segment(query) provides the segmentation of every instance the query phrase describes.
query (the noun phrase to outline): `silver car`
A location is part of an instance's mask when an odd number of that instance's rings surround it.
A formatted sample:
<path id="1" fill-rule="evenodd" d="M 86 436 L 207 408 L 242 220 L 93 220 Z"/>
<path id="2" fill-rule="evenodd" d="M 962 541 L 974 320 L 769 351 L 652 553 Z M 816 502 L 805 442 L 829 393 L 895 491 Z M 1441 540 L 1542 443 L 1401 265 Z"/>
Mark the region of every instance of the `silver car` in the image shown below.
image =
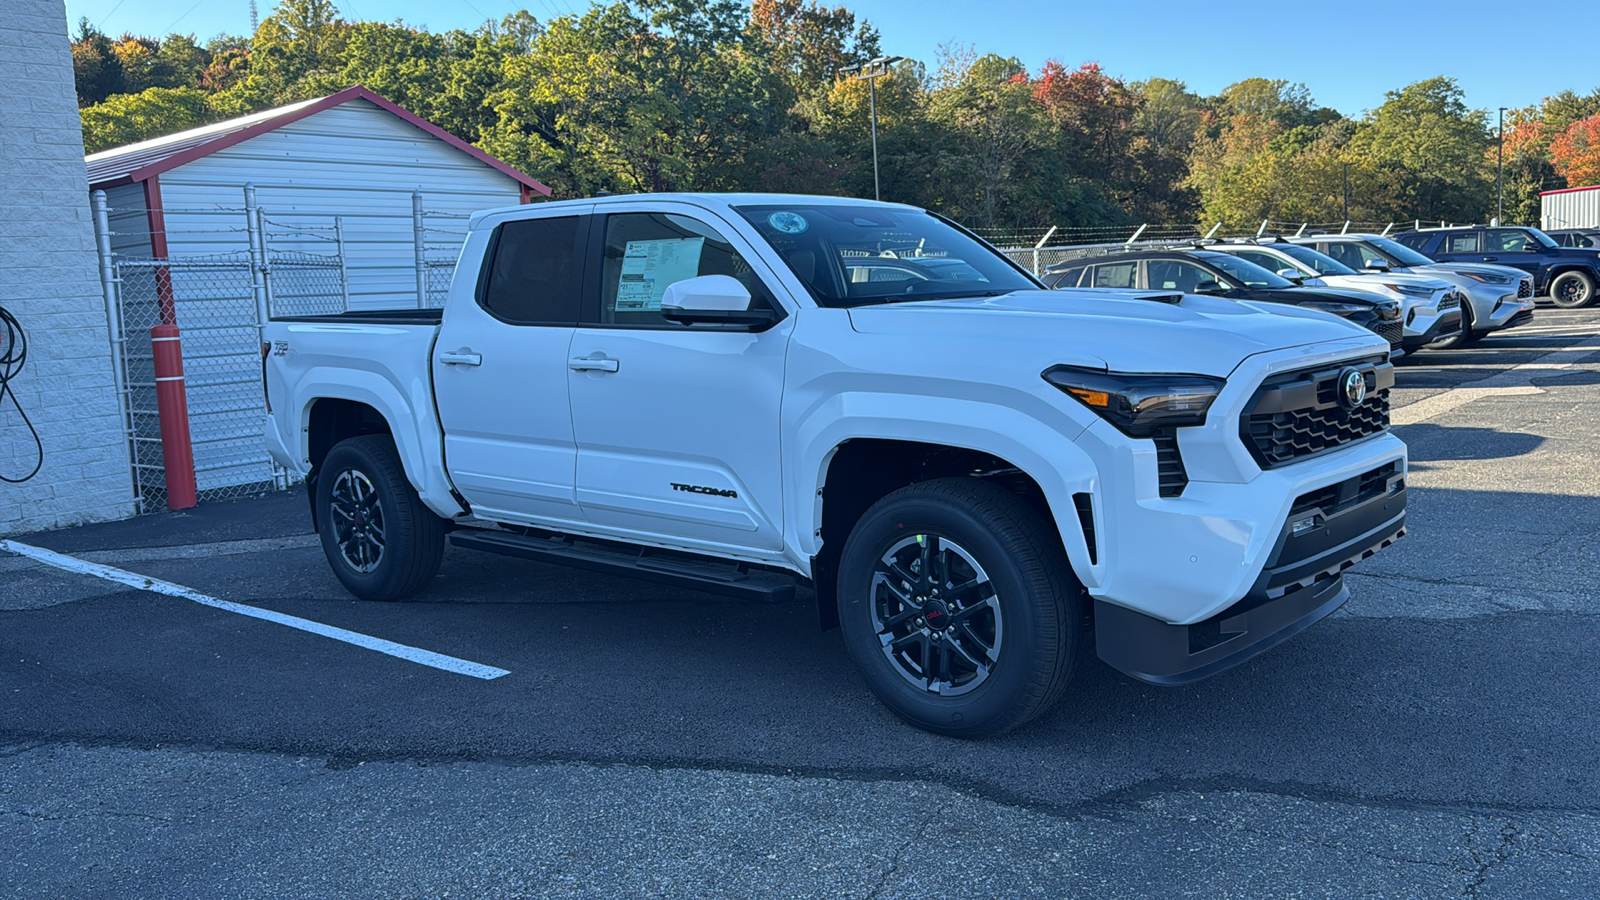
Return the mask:
<path id="1" fill-rule="evenodd" d="M 1534 318 L 1534 288 L 1532 276 L 1520 269 L 1489 264 L 1463 263 L 1439 263 L 1381 234 L 1339 234 L 1308 235 L 1291 238 L 1293 242 L 1310 246 L 1359 271 L 1407 273 L 1435 277 L 1455 284 L 1467 297 L 1462 326 L 1462 342 L 1471 342 L 1491 332 L 1525 324 Z"/>

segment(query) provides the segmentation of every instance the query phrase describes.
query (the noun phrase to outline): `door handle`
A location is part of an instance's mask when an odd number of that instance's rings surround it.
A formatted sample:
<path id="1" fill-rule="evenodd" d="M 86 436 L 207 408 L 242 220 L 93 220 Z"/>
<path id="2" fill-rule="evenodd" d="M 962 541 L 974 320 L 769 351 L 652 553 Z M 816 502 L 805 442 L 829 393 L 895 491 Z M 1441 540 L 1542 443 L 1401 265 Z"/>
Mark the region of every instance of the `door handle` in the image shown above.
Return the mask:
<path id="1" fill-rule="evenodd" d="M 1498 261 L 1498 256 L 1483 256 L 1483 261 L 1489 262 L 1493 262 Z"/>
<path id="2" fill-rule="evenodd" d="M 439 354 L 438 361 L 442 364 L 476 367 L 482 364 L 482 354 L 473 353 L 463 350 L 454 352 L 443 352 Z"/>
<path id="3" fill-rule="evenodd" d="M 611 358 L 574 358 L 569 360 L 569 368 L 575 371 L 595 371 L 615 373 L 619 371 L 619 360 Z"/>

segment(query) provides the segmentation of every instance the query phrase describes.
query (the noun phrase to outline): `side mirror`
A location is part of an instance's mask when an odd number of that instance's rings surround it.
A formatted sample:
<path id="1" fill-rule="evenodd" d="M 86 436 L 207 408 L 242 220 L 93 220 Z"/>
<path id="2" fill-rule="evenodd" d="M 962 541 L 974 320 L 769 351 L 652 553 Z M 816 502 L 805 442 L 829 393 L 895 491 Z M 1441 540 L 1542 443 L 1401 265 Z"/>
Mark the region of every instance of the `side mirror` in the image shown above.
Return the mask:
<path id="1" fill-rule="evenodd" d="M 1364 267 L 1366 271 L 1382 273 L 1389 271 L 1390 267 L 1386 261 L 1373 259 L 1366 259 Z"/>
<path id="2" fill-rule="evenodd" d="M 1213 280 L 1211 281 L 1204 281 L 1197 283 L 1195 288 L 1194 293 L 1199 294 L 1218 294 L 1225 293 L 1227 289 L 1218 281 Z"/>
<path id="3" fill-rule="evenodd" d="M 1276 274 L 1290 281 L 1297 283 L 1303 282 L 1305 277 L 1299 270 L 1288 267 L 1277 270 Z"/>
<path id="4" fill-rule="evenodd" d="M 754 330 L 771 325 L 777 318 L 773 311 L 764 309 L 754 310 L 750 308 L 751 294 L 737 279 L 726 275 L 707 275 L 688 279 L 671 284 L 663 291 L 661 309 L 664 319 L 681 324 L 713 324 L 745 327 Z"/>

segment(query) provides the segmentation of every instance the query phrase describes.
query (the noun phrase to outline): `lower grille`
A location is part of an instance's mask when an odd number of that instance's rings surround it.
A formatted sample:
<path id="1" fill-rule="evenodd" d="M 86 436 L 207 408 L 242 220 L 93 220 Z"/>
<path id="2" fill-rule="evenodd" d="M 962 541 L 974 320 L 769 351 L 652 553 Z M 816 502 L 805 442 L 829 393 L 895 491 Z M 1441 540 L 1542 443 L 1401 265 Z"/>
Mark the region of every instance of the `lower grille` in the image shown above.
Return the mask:
<path id="1" fill-rule="evenodd" d="M 1403 322 L 1398 321 L 1380 322 L 1372 326 L 1372 330 L 1390 344 L 1391 348 L 1399 346 L 1403 342 L 1404 328 Z"/>
<path id="2" fill-rule="evenodd" d="M 1163 429 L 1156 432 L 1153 436 L 1157 451 L 1159 486 L 1159 496 L 1164 497 L 1176 497 L 1182 494 L 1189 480 L 1180 453 L 1174 429 Z"/>
<path id="3" fill-rule="evenodd" d="M 1462 298 L 1458 293 L 1450 292 L 1442 296 L 1439 306 L 1441 312 L 1454 309 L 1459 309 L 1462 304 Z"/>
<path id="4" fill-rule="evenodd" d="M 1533 287 L 1531 279 L 1525 278 L 1520 280 L 1517 295 L 1519 299 L 1525 299 L 1533 296 Z"/>
<path id="5" fill-rule="evenodd" d="M 1319 511 L 1325 516 L 1332 516 L 1390 491 L 1389 480 L 1399 472 L 1399 462 L 1392 462 L 1342 483 L 1337 483 L 1297 497 L 1291 509 L 1290 518 L 1295 519 L 1306 512 Z M 1405 487 L 1402 480 L 1399 488 Z"/>
<path id="6" fill-rule="evenodd" d="M 1262 468 L 1274 468 L 1384 431 L 1389 427 L 1389 390 L 1394 384 L 1393 364 L 1372 359 L 1288 373 L 1272 377 L 1262 385 L 1240 422 L 1241 437 Z M 1343 390 L 1343 374 L 1352 369 L 1361 372 L 1367 395 L 1361 404 L 1350 406 Z"/>

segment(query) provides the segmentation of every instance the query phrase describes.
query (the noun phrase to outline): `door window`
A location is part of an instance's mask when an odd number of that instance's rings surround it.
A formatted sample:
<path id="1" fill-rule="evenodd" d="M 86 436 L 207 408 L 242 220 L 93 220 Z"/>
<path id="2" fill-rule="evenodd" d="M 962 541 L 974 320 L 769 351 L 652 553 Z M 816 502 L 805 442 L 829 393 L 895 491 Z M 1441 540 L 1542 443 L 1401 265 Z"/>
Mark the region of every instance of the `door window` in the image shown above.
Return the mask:
<path id="1" fill-rule="evenodd" d="M 1354 242 L 1331 242 L 1326 244 L 1319 245 L 1320 250 L 1345 265 L 1358 270 L 1366 267 L 1365 255 L 1360 245 Z"/>
<path id="2" fill-rule="evenodd" d="M 1136 287 L 1137 262 L 1131 262 L 1113 264 L 1099 264 L 1094 269 L 1094 278 L 1092 286 L 1107 288 L 1132 288 Z"/>
<path id="3" fill-rule="evenodd" d="M 1534 242 L 1526 232 L 1512 229 L 1497 229 L 1486 232 L 1486 247 L 1488 252 L 1529 252 L 1535 249 Z"/>
<path id="4" fill-rule="evenodd" d="M 1185 293 L 1195 293 L 1203 289 L 1214 289 L 1219 286 L 1219 280 L 1216 275 L 1208 270 L 1189 262 L 1174 260 L 1152 260 L 1147 263 L 1150 289 L 1167 290 L 1175 290 Z"/>
<path id="5" fill-rule="evenodd" d="M 1447 235 L 1444 252 L 1453 254 L 1464 253 L 1475 253 L 1480 252 L 1479 235 L 1475 232 L 1466 232 Z"/>
<path id="6" fill-rule="evenodd" d="M 582 256 L 578 241 L 580 217 L 570 216 L 510 221 L 499 226 L 491 243 L 492 258 L 479 297 L 479 304 L 494 316 L 508 323 L 522 325 L 575 325 L 578 318 Z"/>
<path id="7" fill-rule="evenodd" d="M 1297 267 L 1286 261 L 1279 259 L 1272 255 L 1261 251 L 1239 251 L 1235 255 L 1247 261 L 1273 272 L 1277 272 L 1284 269 L 1294 269 L 1298 271 Z"/>
<path id="8" fill-rule="evenodd" d="M 740 281 L 752 294 L 751 308 L 779 310 L 770 293 L 738 251 L 716 229 L 690 217 L 668 213 L 626 213 L 607 216 L 600 280 L 599 324 L 668 329 L 689 327 L 670 322 L 660 313 L 663 294 L 669 285 L 695 277 L 715 274 L 728 275 Z"/>

